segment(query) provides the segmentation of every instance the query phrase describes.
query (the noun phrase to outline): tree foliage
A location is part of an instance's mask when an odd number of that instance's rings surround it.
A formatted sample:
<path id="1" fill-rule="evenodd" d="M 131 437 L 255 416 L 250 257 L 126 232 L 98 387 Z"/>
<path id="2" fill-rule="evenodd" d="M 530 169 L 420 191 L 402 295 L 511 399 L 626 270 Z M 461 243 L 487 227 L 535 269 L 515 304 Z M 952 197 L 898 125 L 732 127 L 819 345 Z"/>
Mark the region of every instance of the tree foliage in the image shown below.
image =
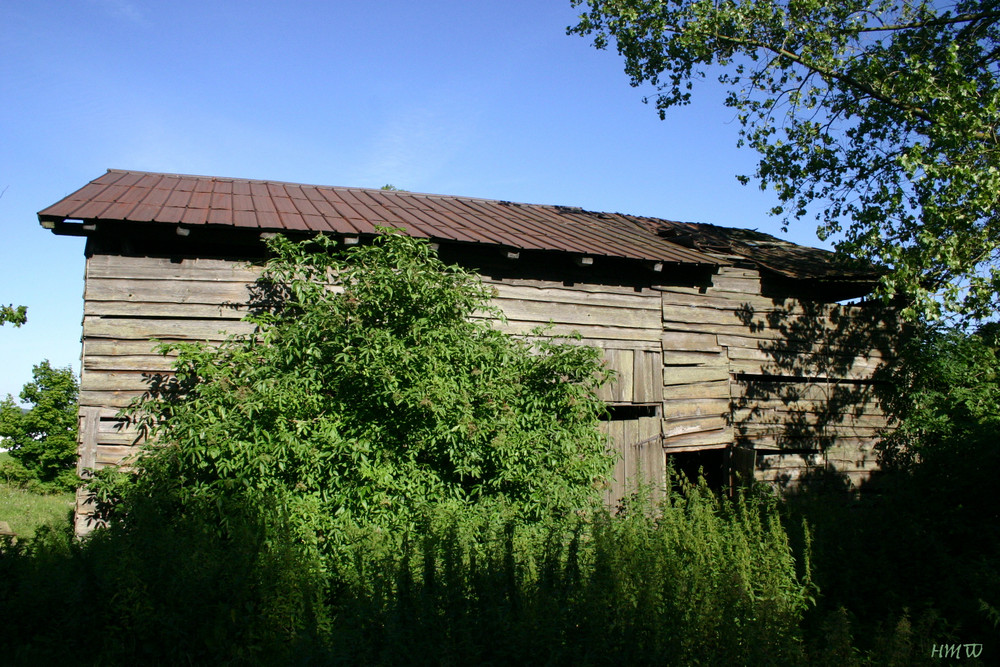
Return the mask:
<path id="1" fill-rule="evenodd" d="M 24 412 L 10 394 L 0 405 L 0 436 L 5 438 L 4 445 L 9 447 L 11 456 L 23 470 L 20 479 L 25 482 L 33 482 L 50 489 L 72 489 L 79 483 L 75 471 L 77 443 L 77 406 L 78 384 L 71 368 L 54 368 L 45 360 L 33 367 L 33 381 L 25 385 L 20 394 L 21 400 L 30 404 L 30 408 Z"/>
<path id="2" fill-rule="evenodd" d="M 955 457 L 974 458 L 979 446 L 995 451 L 1000 431 L 1000 326 L 994 322 L 983 325 L 974 333 L 940 327 L 928 326 L 912 337 L 900 352 L 900 360 L 895 364 L 886 366 L 879 372 L 885 409 L 897 422 L 880 445 L 884 462 L 908 468 L 928 456 L 942 462 Z"/>
<path id="3" fill-rule="evenodd" d="M 10 305 L 6 306 L 0 306 L 0 326 L 6 323 L 12 323 L 16 328 L 26 323 L 27 319 L 26 314 L 27 308 L 24 306 L 17 306 Z"/>
<path id="4" fill-rule="evenodd" d="M 658 89 L 655 102 L 662 119 L 667 108 L 689 102 L 693 82 L 715 72 L 729 91 L 726 104 L 736 110 L 742 126 L 740 144 L 748 144 L 761 155 L 755 175 L 762 188 L 773 187 L 781 203 L 772 211 L 786 222 L 814 213 L 822 239 L 831 236 L 848 255 L 884 264 L 889 270 L 882 281 L 881 293 L 909 296 L 908 314 L 990 316 L 1000 303 L 1000 218 L 996 201 L 1000 186 L 1000 149 L 998 138 L 1000 8 L 986 0 L 939 3 L 910 0 L 572 0 L 588 9 L 570 32 L 594 36 L 596 47 L 615 43 L 634 86 L 649 82 Z"/>
<path id="5" fill-rule="evenodd" d="M 579 509 L 596 493 L 612 462 L 596 423 L 605 408 L 594 392 L 608 377 L 598 350 L 581 345 L 514 337 L 495 329 L 483 315 L 500 316 L 490 304 L 491 290 L 466 271 L 444 265 L 426 242 L 386 232 L 373 243 L 337 251 L 325 236 L 297 244 L 278 236 L 269 243 L 274 255 L 263 271 L 250 320 L 257 325 L 257 334 L 231 337 L 219 347 L 197 344 L 171 344 L 161 348 L 177 352 L 175 378 L 155 387 L 134 409 L 156 442 L 137 463 L 141 473 L 123 489 L 100 481 L 97 488 L 106 499 L 122 493 L 175 498 L 180 505 L 215 504 L 226 513 L 238 507 L 289 518 L 301 539 L 324 549 L 352 522 L 388 526 L 406 523 L 415 508 L 444 499 L 473 504 L 493 499 L 513 504 L 527 517 Z"/>

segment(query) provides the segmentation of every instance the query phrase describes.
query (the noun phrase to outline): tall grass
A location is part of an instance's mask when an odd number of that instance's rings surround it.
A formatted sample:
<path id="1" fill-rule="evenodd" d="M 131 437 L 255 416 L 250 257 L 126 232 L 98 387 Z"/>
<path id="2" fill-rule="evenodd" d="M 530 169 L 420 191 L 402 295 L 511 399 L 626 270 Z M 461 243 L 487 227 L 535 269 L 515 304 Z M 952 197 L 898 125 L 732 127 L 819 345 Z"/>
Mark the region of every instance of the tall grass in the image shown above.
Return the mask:
<path id="1" fill-rule="evenodd" d="M 6 522 L 12 531 L 21 539 L 30 539 L 41 526 L 49 524 L 66 528 L 70 527 L 75 497 L 70 493 L 46 494 L 35 493 L 12 485 L 0 483 L 0 522 Z"/>
<path id="2" fill-rule="evenodd" d="M 799 628 L 812 591 L 807 572 L 800 574 L 772 505 L 760 499 L 720 500 L 702 487 L 671 494 L 659 508 L 636 506 L 619 515 L 598 512 L 533 523 L 520 522 L 505 508 L 442 504 L 425 510 L 419 523 L 404 531 L 356 530 L 342 536 L 346 545 L 335 563 L 319 561 L 285 534 L 252 521 L 233 522 L 225 539 L 207 517 L 157 514 L 130 517 L 130 525 L 99 531 L 83 544 L 44 530 L 37 540 L 0 551 L 0 624 L 8 635 L 25 638 L 5 654 L 15 665 L 62 661 L 107 664 L 161 663 L 276 664 L 311 662 L 322 664 L 795 664 L 804 656 Z M 86 618 L 88 630 L 68 632 Z"/>
<path id="3" fill-rule="evenodd" d="M 340 597 L 330 645 L 333 656 L 346 662 L 385 664 L 425 663 L 564 664 L 790 664 L 802 658 L 798 625 L 811 597 L 808 578 L 799 577 L 783 530 L 770 508 L 755 501 L 720 501 L 703 487 L 670 496 L 656 511 L 638 507 L 618 517 L 604 513 L 527 526 L 509 522 L 498 512 L 474 514 L 448 510 L 435 512 L 414 537 L 372 536 L 349 571 L 355 574 Z"/>

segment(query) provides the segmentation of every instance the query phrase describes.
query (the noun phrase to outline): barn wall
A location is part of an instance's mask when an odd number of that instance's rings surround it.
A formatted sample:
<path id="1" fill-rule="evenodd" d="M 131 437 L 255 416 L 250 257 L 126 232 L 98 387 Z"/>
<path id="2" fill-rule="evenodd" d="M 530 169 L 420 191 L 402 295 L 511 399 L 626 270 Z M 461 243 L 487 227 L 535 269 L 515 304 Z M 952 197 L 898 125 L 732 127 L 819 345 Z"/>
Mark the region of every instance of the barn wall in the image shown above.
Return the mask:
<path id="1" fill-rule="evenodd" d="M 707 287 L 660 287 L 663 321 L 662 348 L 664 367 L 663 431 L 666 454 L 733 446 L 739 454 L 731 464 L 753 472 L 758 479 L 783 484 L 793 483 L 817 468 L 831 468 L 858 484 L 875 468 L 872 442 L 886 421 L 875 402 L 870 377 L 890 347 L 887 325 L 880 320 L 883 314 L 869 307 L 829 304 L 769 296 L 759 271 L 751 268 L 721 267 Z"/>
<path id="2" fill-rule="evenodd" d="M 587 343 L 602 348 L 609 365 L 617 371 L 617 381 L 605 388 L 602 397 L 613 405 L 649 407 L 644 413 L 625 413 L 603 425 L 621 457 L 606 499 L 612 506 L 628 493 L 636 476 L 662 482 L 665 455 L 737 447 L 734 460 L 764 480 L 790 483 L 817 466 L 832 465 L 857 482 L 874 467 L 870 442 L 885 420 L 872 402 L 867 377 L 880 360 L 879 350 L 872 350 L 859 308 L 823 305 L 764 296 L 767 287 L 756 268 L 721 267 L 707 285 L 642 287 L 559 282 L 535 279 L 485 278 L 497 290 L 496 303 L 508 317 L 504 329 L 519 334 L 551 321 L 553 336 L 579 331 Z M 114 414 L 147 388 L 143 377 L 169 370 L 171 360 L 153 352 L 150 337 L 164 341 L 221 341 L 227 334 L 250 330 L 240 319 L 257 271 L 244 263 L 225 259 L 145 257 L 95 253 L 88 257 L 84 300 L 80 467 L 93 468 L 119 464 L 132 450 L 137 434 L 121 427 Z"/>
<path id="3" fill-rule="evenodd" d="M 115 419 L 116 412 L 146 390 L 148 377 L 171 370 L 171 359 L 155 353 L 150 338 L 166 341 L 222 341 L 227 333 L 250 332 L 250 326 L 240 321 L 250 295 L 249 288 L 259 272 L 240 261 L 201 258 L 174 260 L 164 257 L 138 257 L 96 253 L 88 258 L 84 298 L 80 469 L 119 465 L 132 451 L 138 434 Z M 579 332 L 586 343 L 602 348 L 608 364 L 617 372 L 617 379 L 602 390 L 602 398 L 614 405 L 641 404 L 657 408 L 649 411 L 655 416 L 662 399 L 661 371 L 661 306 L 659 293 L 652 289 L 609 285 L 567 284 L 556 281 L 488 278 L 483 280 L 496 289 L 495 304 L 504 312 L 507 321 L 500 328 L 513 333 L 528 333 L 537 326 L 551 324 L 550 334 L 556 336 Z M 622 455 L 606 498 L 613 505 L 625 494 L 637 469 L 656 480 L 663 479 L 663 455 L 659 440 L 660 417 L 630 415 L 604 424 L 605 432 Z"/>

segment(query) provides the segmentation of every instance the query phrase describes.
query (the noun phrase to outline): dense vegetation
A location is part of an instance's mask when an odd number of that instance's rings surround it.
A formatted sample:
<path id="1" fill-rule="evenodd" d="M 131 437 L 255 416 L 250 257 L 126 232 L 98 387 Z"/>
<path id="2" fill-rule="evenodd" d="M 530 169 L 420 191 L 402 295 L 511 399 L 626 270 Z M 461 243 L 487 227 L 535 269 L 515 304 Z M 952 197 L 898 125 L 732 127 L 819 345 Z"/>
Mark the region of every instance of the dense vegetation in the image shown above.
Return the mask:
<path id="1" fill-rule="evenodd" d="M 217 512 L 223 524 L 235 514 L 248 513 L 254 520 L 277 517 L 294 531 L 299 541 L 328 559 L 336 556 L 347 527 L 360 524 L 392 529 L 408 526 L 424 505 L 448 500 L 469 506 L 495 502 L 513 507 L 526 521 L 592 508 L 613 462 L 597 426 L 605 407 L 594 392 L 607 377 L 598 350 L 586 346 L 509 336 L 494 328 L 484 314 L 500 315 L 490 304 L 491 292 L 473 274 L 442 264 L 427 242 L 387 231 L 372 243 L 337 250 L 325 236 L 298 244 L 279 237 L 269 244 L 275 256 L 264 268 L 248 319 L 258 326 L 256 335 L 232 337 L 220 346 L 188 344 L 170 346 L 178 352 L 175 377 L 155 384 L 132 412 L 157 442 L 136 464 L 141 475 L 105 474 L 96 485 L 107 521 L 116 521 L 133 511 L 133 499 L 159 498 L 183 513 L 204 505 Z"/>
<path id="2" fill-rule="evenodd" d="M 677 0 L 570 0 L 585 11 L 569 31 L 594 38 L 595 47 L 616 47 L 632 85 L 650 84 L 656 89 L 655 102 L 662 119 L 670 107 L 688 103 L 699 81 L 716 76 L 740 125 L 738 144 L 753 148 L 761 156 L 754 177 L 761 188 L 773 188 L 780 204 L 771 210 L 787 225 L 814 214 L 821 238 L 833 240 L 845 256 L 883 265 L 880 293 L 887 297 L 906 295 L 904 315 L 960 315 L 984 321 L 1000 310 L 1000 220 L 995 199 L 1000 183 L 997 125 L 1000 100 L 1000 15 L 993 0 L 934 2 L 927 0 Z"/>
<path id="3" fill-rule="evenodd" d="M 339 254 L 322 239 L 317 247 L 276 240 L 253 317 L 260 335 L 232 339 L 221 347 L 181 346 L 175 381 L 159 378 L 134 413 L 159 439 L 136 464 L 140 475 L 101 474 L 96 481 L 105 528 L 74 542 L 67 527 L 40 530 L 35 539 L 0 543 L 0 627 L 20 640 L 3 654 L 12 664 L 717 664 L 933 664 L 932 645 L 981 642 L 987 662 L 999 651 L 993 638 L 1000 615 L 1000 519 L 990 493 L 1000 431 L 996 408 L 1000 367 L 996 329 L 989 325 L 976 334 L 932 329 L 916 332 L 901 364 L 885 369 L 886 400 L 899 427 L 882 444 L 886 472 L 859 496 L 847 492 L 835 475 L 781 502 L 766 489 L 750 488 L 730 499 L 676 479 L 656 508 L 642 501 L 642 491 L 612 514 L 594 503 L 608 461 L 595 430 L 600 407 L 593 394 L 604 377 L 593 352 L 581 346 L 534 343 L 502 336 L 474 315 L 485 311 L 488 294 L 472 276 L 440 264 L 427 244 L 388 233 L 379 243 Z"/>
<path id="4" fill-rule="evenodd" d="M 289 530 L 282 534 L 237 517 L 221 539 L 215 517 L 193 512 L 180 520 L 153 502 L 139 508 L 127 523 L 117 523 L 80 544 L 65 535 L 47 534 L 24 548 L 7 549 L 0 558 L 0 624 L 20 640 L 7 647 L 4 659 L 13 664 L 281 664 L 314 662 L 320 664 L 795 664 L 803 659 L 800 626 L 812 587 L 799 575 L 783 530 L 766 501 L 722 502 L 704 488 L 670 496 L 658 520 L 639 510 L 620 516 L 561 516 L 527 522 L 515 508 L 474 508 L 451 501 L 423 511 L 409 530 L 389 531 L 355 526 L 338 565 L 326 572 Z M 87 619 L 87 631 L 71 631 L 82 617 Z"/>
<path id="5" fill-rule="evenodd" d="M 815 580 L 821 592 L 818 606 L 809 614 L 810 635 L 828 638 L 839 635 L 843 643 L 874 651 L 894 651 L 926 660 L 930 643 L 983 643 L 987 662 L 995 661 L 1000 649 L 997 639 L 1000 623 L 1000 508 L 994 492 L 996 471 L 1000 468 L 1000 346 L 995 323 L 971 333 L 932 326 L 917 329 L 902 350 L 899 363 L 882 369 L 883 404 L 895 419 L 895 427 L 881 443 L 882 472 L 856 496 L 833 493 L 803 493 L 789 498 L 785 508 L 793 527 L 804 518 L 811 527 Z M 825 480 L 827 489 L 836 489 L 841 482 L 834 475 Z M 928 644 L 922 652 L 915 649 L 920 640 Z"/>
<path id="6" fill-rule="evenodd" d="M 77 406 L 78 384 L 71 368 L 54 368 L 45 360 L 33 367 L 33 381 L 24 385 L 19 398 L 31 406 L 24 411 L 9 394 L 0 404 L 0 437 L 4 437 L 3 446 L 9 449 L 10 458 L 0 460 L 0 482 L 38 492 L 65 492 L 75 489 L 79 482 L 76 472 L 77 430 Z"/>

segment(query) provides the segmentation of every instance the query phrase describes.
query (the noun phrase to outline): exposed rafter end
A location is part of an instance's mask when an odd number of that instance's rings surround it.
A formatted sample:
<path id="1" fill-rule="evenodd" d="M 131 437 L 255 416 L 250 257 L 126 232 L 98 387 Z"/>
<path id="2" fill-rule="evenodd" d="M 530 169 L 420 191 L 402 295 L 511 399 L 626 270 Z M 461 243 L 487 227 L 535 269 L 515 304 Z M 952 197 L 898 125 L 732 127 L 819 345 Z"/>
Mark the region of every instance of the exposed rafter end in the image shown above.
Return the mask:
<path id="1" fill-rule="evenodd" d="M 662 261 L 647 262 L 647 266 L 654 272 L 662 272 L 664 265 Z"/>
<path id="2" fill-rule="evenodd" d="M 579 266 L 584 267 L 592 266 L 594 262 L 593 257 L 587 256 L 580 256 L 575 259 L 575 263 Z"/>
<path id="3" fill-rule="evenodd" d="M 56 222 L 52 220 L 42 220 L 40 223 L 41 227 L 45 229 L 52 230 L 56 228 Z"/>
<path id="4" fill-rule="evenodd" d="M 175 231 L 178 236 L 185 237 L 189 236 L 191 232 L 190 228 L 184 227 L 179 225 Z"/>
<path id="5" fill-rule="evenodd" d="M 504 254 L 505 254 L 506 259 L 511 260 L 515 260 L 519 259 L 520 255 L 520 251 L 510 250 L 506 250 Z"/>
<path id="6" fill-rule="evenodd" d="M 81 229 L 88 232 L 91 231 L 96 231 L 97 227 L 97 223 L 85 223 L 81 225 Z"/>
<path id="7" fill-rule="evenodd" d="M 360 236 L 345 236 L 341 238 L 344 245 L 355 245 L 359 244 L 360 240 Z"/>

